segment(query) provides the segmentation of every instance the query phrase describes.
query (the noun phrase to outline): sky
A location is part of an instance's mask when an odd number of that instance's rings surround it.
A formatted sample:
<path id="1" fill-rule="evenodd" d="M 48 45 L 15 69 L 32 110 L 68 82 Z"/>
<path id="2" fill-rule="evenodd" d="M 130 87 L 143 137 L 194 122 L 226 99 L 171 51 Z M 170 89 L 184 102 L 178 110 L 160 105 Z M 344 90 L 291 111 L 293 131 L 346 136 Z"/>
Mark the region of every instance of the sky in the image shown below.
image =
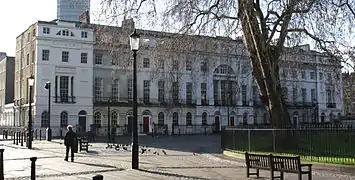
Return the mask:
<path id="1" fill-rule="evenodd" d="M 39 20 L 46 21 L 50 21 L 56 19 L 57 11 L 57 0 L 0 0 L 0 52 L 6 52 L 8 56 L 15 56 L 16 42 L 16 37 L 24 31 L 32 24 Z M 91 12 L 97 11 L 100 7 L 100 0 L 91 0 Z"/>

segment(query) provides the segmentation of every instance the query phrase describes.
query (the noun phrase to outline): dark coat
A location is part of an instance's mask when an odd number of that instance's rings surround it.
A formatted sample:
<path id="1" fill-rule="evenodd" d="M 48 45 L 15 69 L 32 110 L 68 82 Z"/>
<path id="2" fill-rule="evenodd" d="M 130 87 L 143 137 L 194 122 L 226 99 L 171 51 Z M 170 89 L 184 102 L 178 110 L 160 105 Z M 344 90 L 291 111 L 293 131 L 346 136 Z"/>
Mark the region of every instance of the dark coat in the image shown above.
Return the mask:
<path id="1" fill-rule="evenodd" d="M 67 131 L 67 132 L 64 139 L 64 145 L 67 146 L 73 146 L 75 144 L 76 138 L 76 133 L 71 130 Z"/>

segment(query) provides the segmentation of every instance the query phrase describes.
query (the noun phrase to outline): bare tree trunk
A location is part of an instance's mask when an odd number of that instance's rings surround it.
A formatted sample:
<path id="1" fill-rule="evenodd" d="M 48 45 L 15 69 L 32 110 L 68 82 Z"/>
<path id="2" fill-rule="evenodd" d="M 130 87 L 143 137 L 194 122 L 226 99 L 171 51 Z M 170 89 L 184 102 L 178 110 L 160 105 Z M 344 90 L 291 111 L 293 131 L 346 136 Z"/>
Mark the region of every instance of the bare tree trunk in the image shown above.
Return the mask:
<path id="1" fill-rule="evenodd" d="M 268 108 L 269 113 L 271 122 L 276 128 L 280 128 L 287 124 L 290 124 L 290 118 L 286 107 L 284 102 L 282 98 L 280 81 L 279 76 L 279 60 L 282 49 L 277 49 L 271 45 L 266 44 L 266 36 L 262 34 L 255 11 L 253 11 L 254 2 L 247 0 L 238 0 L 239 4 L 238 5 L 239 10 L 238 15 L 241 21 L 243 33 L 244 33 L 244 39 L 246 47 L 250 54 L 251 62 L 253 69 L 253 74 L 259 87 L 261 100 Z"/>

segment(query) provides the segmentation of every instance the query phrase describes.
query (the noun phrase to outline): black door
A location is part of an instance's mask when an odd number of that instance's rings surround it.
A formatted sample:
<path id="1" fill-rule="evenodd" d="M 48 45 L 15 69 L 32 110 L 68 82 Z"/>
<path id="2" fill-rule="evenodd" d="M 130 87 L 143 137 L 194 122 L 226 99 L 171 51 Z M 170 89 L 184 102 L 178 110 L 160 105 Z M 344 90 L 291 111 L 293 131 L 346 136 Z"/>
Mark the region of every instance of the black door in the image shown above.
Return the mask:
<path id="1" fill-rule="evenodd" d="M 79 124 L 80 128 L 79 132 L 86 132 L 86 116 L 79 116 Z"/>
<path id="2" fill-rule="evenodd" d="M 128 118 L 128 125 L 127 129 L 128 133 L 132 133 L 132 129 L 133 123 L 132 125 L 133 119 L 133 117 L 131 116 L 129 117 Z"/>

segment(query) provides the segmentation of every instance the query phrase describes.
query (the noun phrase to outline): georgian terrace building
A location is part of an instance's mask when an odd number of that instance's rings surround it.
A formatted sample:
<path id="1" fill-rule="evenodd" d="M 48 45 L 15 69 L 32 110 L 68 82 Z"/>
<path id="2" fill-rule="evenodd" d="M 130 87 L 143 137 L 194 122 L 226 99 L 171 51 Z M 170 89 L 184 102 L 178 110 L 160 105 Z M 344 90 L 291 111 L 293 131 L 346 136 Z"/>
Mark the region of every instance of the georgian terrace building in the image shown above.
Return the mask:
<path id="1" fill-rule="evenodd" d="M 32 74 L 35 78 L 33 101 L 34 128 L 48 127 L 49 121 L 55 136 L 58 130 L 68 124 L 74 125 L 81 131 L 87 131 L 95 124 L 100 127 L 98 132 L 107 133 L 108 122 L 113 125 L 131 127 L 133 90 L 132 81 L 132 54 L 129 43 L 129 36 L 134 28 L 134 21 L 124 20 L 121 27 L 116 27 L 56 20 L 49 22 L 40 21 L 32 25 L 17 38 L 15 84 L 15 109 L 15 125 L 26 125 L 28 110 L 28 91 L 27 78 Z M 260 103 L 258 90 L 253 80 L 248 55 L 241 39 L 234 39 L 222 37 L 192 36 L 184 36 L 157 31 L 137 30 L 141 35 L 141 44 L 137 59 L 138 72 L 137 76 L 139 109 L 138 114 L 139 133 L 150 133 L 155 125 L 167 127 L 170 133 L 173 129 L 173 125 L 210 125 L 208 131 L 219 131 L 222 125 L 237 126 L 243 124 L 253 124 L 268 123 L 268 118 L 264 106 Z M 342 81 L 335 79 L 340 73 L 340 66 L 322 54 L 311 50 L 307 46 L 285 53 L 280 73 L 285 97 L 294 123 L 331 121 L 335 116 L 342 113 L 342 86 L 336 85 Z M 48 116 L 48 93 L 43 87 L 47 81 L 52 81 L 51 114 Z M 195 132 L 203 129 L 194 128 Z"/>

